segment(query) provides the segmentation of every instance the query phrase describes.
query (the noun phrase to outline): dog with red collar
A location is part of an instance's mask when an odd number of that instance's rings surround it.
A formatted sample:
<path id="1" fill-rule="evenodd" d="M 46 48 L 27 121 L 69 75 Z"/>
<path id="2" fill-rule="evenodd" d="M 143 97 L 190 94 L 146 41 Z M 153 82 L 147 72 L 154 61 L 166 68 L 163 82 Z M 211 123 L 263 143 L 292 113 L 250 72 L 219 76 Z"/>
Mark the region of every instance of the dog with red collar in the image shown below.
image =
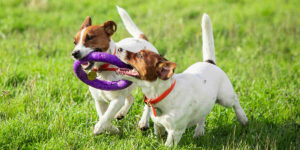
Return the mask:
<path id="1" fill-rule="evenodd" d="M 178 143 L 186 129 L 193 126 L 196 126 L 194 137 L 204 134 L 204 125 L 206 118 L 216 103 L 226 107 L 233 107 L 235 111 L 238 120 L 242 125 L 246 124 L 248 120 L 244 111 L 241 106 L 237 96 L 228 77 L 215 63 L 214 41 L 213 39 L 212 26 L 208 15 L 204 14 L 202 21 L 203 45 L 203 56 L 204 62 L 198 62 L 189 67 L 183 73 L 177 74 L 173 74 L 176 67 L 175 62 L 171 62 L 159 55 L 148 50 L 143 50 L 136 53 L 124 50 L 117 51 L 117 56 L 125 63 L 131 65 L 133 69 L 118 69 L 117 72 L 122 75 L 124 79 L 132 81 L 140 87 L 145 95 L 145 101 L 152 109 L 151 118 L 154 123 L 155 134 L 164 134 L 166 130 L 168 134 L 165 144 L 167 146 L 171 146 Z"/>
<path id="2" fill-rule="evenodd" d="M 112 21 L 108 21 L 101 25 L 92 25 L 91 17 L 86 17 L 80 29 L 77 33 L 74 42 L 75 47 L 72 53 L 73 58 L 77 60 L 82 60 L 92 52 L 103 52 L 111 54 L 115 54 L 117 50 L 122 48 L 127 49 L 133 52 L 137 52 L 145 48 L 150 50 L 153 52 L 158 53 L 156 48 L 152 44 L 148 42 L 146 36 L 138 28 L 124 9 L 117 7 L 120 15 L 127 29 L 133 36 L 132 38 L 126 38 L 116 43 L 112 40 L 111 36 L 117 31 L 117 27 L 116 23 Z M 89 89 L 92 95 L 95 100 L 95 104 L 97 112 L 99 119 L 98 123 L 95 125 L 93 133 L 96 134 L 100 134 L 106 131 L 114 133 L 118 133 L 119 131 L 111 122 L 113 118 L 121 119 L 127 114 L 134 99 L 130 92 L 135 88 L 134 83 L 125 89 L 113 91 L 100 90 L 93 87 L 89 86 Z M 119 76 L 115 71 L 116 66 L 100 62 L 88 62 L 82 65 L 85 70 L 89 71 L 88 76 L 89 80 L 94 80 L 96 78 L 100 80 L 113 81 L 121 80 Z M 141 123 L 142 123 L 141 128 L 147 128 L 149 125 L 147 117 L 142 117 Z"/>

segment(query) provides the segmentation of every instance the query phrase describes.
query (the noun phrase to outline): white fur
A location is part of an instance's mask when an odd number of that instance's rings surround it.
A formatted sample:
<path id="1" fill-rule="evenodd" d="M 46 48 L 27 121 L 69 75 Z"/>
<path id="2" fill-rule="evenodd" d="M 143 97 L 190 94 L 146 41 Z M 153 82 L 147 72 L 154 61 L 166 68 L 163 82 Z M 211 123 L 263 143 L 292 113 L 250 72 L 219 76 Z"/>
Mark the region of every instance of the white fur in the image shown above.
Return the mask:
<path id="1" fill-rule="evenodd" d="M 134 100 L 133 95 L 132 97 L 131 92 L 135 87 L 134 83 L 128 88 L 122 90 L 112 91 L 105 91 L 93 88 L 94 87 L 89 87 L 90 91 L 92 95 L 95 100 L 95 104 L 99 119 L 98 123 L 95 126 L 94 130 L 94 134 L 100 134 L 106 131 L 117 133 L 120 131 L 117 128 L 113 126 L 111 122 L 113 118 L 122 118 L 126 115 L 130 108 Z M 134 52 L 137 52 L 143 49 L 147 49 L 152 51 L 158 53 L 157 49 L 153 45 L 147 41 L 139 38 L 133 35 L 135 38 L 126 38 L 116 43 L 111 39 L 109 48 L 108 53 L 113 54 L 114 51 L 120 48 Z M 98 74 L 97 78 L 103 80 L 114 81 L 122 79 L 114 72 L 108 71 L 104 71 Z M 143 117 L 139 124 L 140 128 L 149 128 L 149 117 Z M 138 28 L 134 26 L 130 28 Z M 80 33 L 83 34 L 84 31 Z M 140 29 L 136 29 L 136 31 L 138 30 Z M 112 65 L 109 66 L 112 67 Z"/>
<path id="2" fill-rule="evenodd" d="M 204 14 L 202 18 L 202 26 L 203 32 L 202 30 L 203 47 L 203 61 L 210 60 L 214 61 L 216 64 L 215 55 L 214 41 L 213 34 L 212 30 L 213 31 L 210 19 L 208 15 L 206 14 Z"/>
<path id="3" fill-rule="evenodd" d="M 140 35 L 144 33 L 143 32 L 139 30 L 139 29 L 132 20 L 129 15 L 124 9 L 119 7 L 118 5 L 117 8 L 117 9 L 120 16 L 122 20 L 124 25 L 125 25 L 125 27 L 127 30 L 133 37 L 138 38 L 139 38 Z"/>
<path id="4" fill-rule="evenodd" d="M 80 34 L 80 38 L 79 42 L 75 47 L 73 51 L 80 51 L 80 52 L 82 56 L 82 58 L 86 56 L 93 51 L 93 49 L 88 47 L 84 46 L 82 40 L 83 40 L 83 36 L 86 29 L 85 27 L 84 30 L 83 28 Z"/>
<path id="5" fill-rule="evenodd" d="M 212 109 L 216 102 L 226 107 L 234 107 L 238 120 L 243 125 L 247 123 L 247 118 L 241 106 L 240 106 L 238 98 L 227 75 L 217 66 L 206 62 L 197 62 L 188 68 L 182 73 L 173 75 L 169 80 L 162 80 L 158 79 L 155 81 L 151 82 L 143 80 L 139 80 L 133 77 L 128 76 L 124 76 L 124 78 L 134 81 L 136 85 L 141 87 L 144 94 L 149 98 L 155 98 L 159 96 L 170 87 L 172 83 L 176 80 L 176 84 L 174 88 L 168 96 L 158 103 L 153 106 L 162 110 L 162 114 L 156 117 L 152 113 L 150 118 L 154 121 L 155 134 L 163 134 L 166 130 L 168 134 L 165 146 L 171 146 L 179 142 L 182 135 L 187 128 L 197 125 L 195 130 L 194 137 L 204 134 L 204 127 L 205 119 Z M 205 14 L 203 21 L 207 24 L 203 26 L 203 33 L 210 35 L 212 35 L 212 30 L 206 30 L 212 28 L 207 26 L 206 25 L 211 26 L 209 18 Z M 126 52 L 118 52 L 118 54 L 122 60 L 126 60 L 124 58 Z M 207 52 L 206 50 L 207 56 L 213 56 L 211 49 Z M 206 45 L 210 43 L 202 43 Z"/>
<path id="6" fill-rule="evenodd" d="M 125 89 L 121 90 L 113 91 L 107 91 L 96 89 L 90 86 L 90 91 L 94 99 L 100 103 L 95 103 L 96 107 L 100 120 L 96 125 L 94 130 L 94 134 L 99 134 L 105 131 L 118 132 L 118 129 L 111 124 L 113 117 L 117 118 L 121 118 L 125 116 L 129 110 L 134 100 L 132 94 L 131 96 L 131 91 L 135 88 L 134 84 L 129 87 Z M 142 39 L 132 38 L 126 38 L 117 43 L 114 44 L 112 39 L 110 44 L 115 46 L 110 47 L 110 54 L 115 50 L 113 49 L 123 48 L 124 50 L 128 50 L 133 52 L 137 52 L 143 49 L 147 49 L 152 51 L 158 53 L 155 47 L 149 42 Z M 97 78 L 103 80 L 116 81 L 122 79 L 114 72 L 108 71 L 104 71 L 99 73 Z M 140 128 L 149 128 L 148 118 L 142 117 L 142 118 L 139 124 Z M 106 110 L 103 115 L 97 110 L 102 110 L 102 109 Z M 107 105 L 101 106 L 104 102 Z"/>

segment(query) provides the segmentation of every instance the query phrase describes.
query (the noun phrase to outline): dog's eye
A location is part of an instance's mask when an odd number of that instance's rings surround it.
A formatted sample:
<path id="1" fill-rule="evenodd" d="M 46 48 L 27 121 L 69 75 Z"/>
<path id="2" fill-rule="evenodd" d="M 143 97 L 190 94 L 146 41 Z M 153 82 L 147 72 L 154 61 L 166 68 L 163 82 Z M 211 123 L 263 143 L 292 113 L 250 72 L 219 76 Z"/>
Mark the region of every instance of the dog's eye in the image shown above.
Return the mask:
<path id="1" fill-rule="evenodd" d="M 74 43 L 75 46 L 77 44 L 75 40 Z"/>
<path id="2" fill-rule="evenodd" d="M 86 35 L 86 41 L 92 40 L 95 36 Z"/>
<path id="3" fill-rule="evenodd" d="M 137 53 L 137 57 L 140 58 L 142 58 L 142 55 L 139 53 Z"/>

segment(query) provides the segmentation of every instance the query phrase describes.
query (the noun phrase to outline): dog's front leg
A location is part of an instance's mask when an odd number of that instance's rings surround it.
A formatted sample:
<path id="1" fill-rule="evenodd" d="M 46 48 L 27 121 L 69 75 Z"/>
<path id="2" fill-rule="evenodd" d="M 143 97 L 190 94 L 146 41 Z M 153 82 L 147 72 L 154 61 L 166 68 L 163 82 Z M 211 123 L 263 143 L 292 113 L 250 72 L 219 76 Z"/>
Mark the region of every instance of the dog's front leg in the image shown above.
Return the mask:
<path id="1" fill-rule="evenodd" d="M 134 100 L 134 98 L 131 94 L 131 93 L 126 97 L 125 102 L 124 106 L 121 108 L 121 110 L 117 113 L 118 114 L 114 117 L 119 120 L 123 119 L 128 112 Z"/>
<path id="2" fill-rule="evenodd" d="M 139 122 L 139 126 L 140 130 L 145 131 L 148 129 L 149 129 L 149 122 L 150 112 L 150 108 L 147 104 L 146 106 L 145 104 L 143 114 L 140 121 Z"/>
<path id="3" fill-rule="evenodd" d="M 108 103 L 104 102 L 100 100 L 95 99 L 95 105 L 97 113 L 99 117 L 99 121 L 103 115 L 106 111 L 108 107 Z"/>
<path id="4" fill-rule="evenodd" d="M 94 130 L 94 134 L 100 134 L 106 131 L 113 132 L 113 133 L 117 133 L 120 131 L 114 126 L 113 126 L 111 122 L 113 118 L 120 109 L 124 104 L 124 99 L 120 98 L 118 99 L 112 100 L 109 105 L 106 111 L 100 119 L 100 120 L 95 126 Z"/>

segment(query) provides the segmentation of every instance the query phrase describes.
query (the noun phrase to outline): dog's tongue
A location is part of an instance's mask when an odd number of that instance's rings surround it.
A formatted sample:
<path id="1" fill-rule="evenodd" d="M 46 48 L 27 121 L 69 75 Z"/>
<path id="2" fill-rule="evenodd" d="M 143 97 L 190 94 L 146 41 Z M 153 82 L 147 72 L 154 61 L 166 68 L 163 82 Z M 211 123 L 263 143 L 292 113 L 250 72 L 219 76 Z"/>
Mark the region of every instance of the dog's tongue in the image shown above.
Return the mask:
<path id="1" fill-rule="evenodd" d="M 87 61 L 88 62 L 83 62 L 81 65 L 83 69 L 85 69 L 89 68 L 90 65 L 93 65 L 91 63 Z"/>
<path id="2" fill-rule="evenodd" d="M 119 68 L 115 71 L 121 75 L 136 76 L 134 77 L 139 76 L 139 74 L 135 69 L 121 68 Z"/>
<path id="3" fill-rule="evenodd" d="M 88 67 L 90 63 L 88 62 L 83 62 L 81 65 L 84 67 Z"/>

